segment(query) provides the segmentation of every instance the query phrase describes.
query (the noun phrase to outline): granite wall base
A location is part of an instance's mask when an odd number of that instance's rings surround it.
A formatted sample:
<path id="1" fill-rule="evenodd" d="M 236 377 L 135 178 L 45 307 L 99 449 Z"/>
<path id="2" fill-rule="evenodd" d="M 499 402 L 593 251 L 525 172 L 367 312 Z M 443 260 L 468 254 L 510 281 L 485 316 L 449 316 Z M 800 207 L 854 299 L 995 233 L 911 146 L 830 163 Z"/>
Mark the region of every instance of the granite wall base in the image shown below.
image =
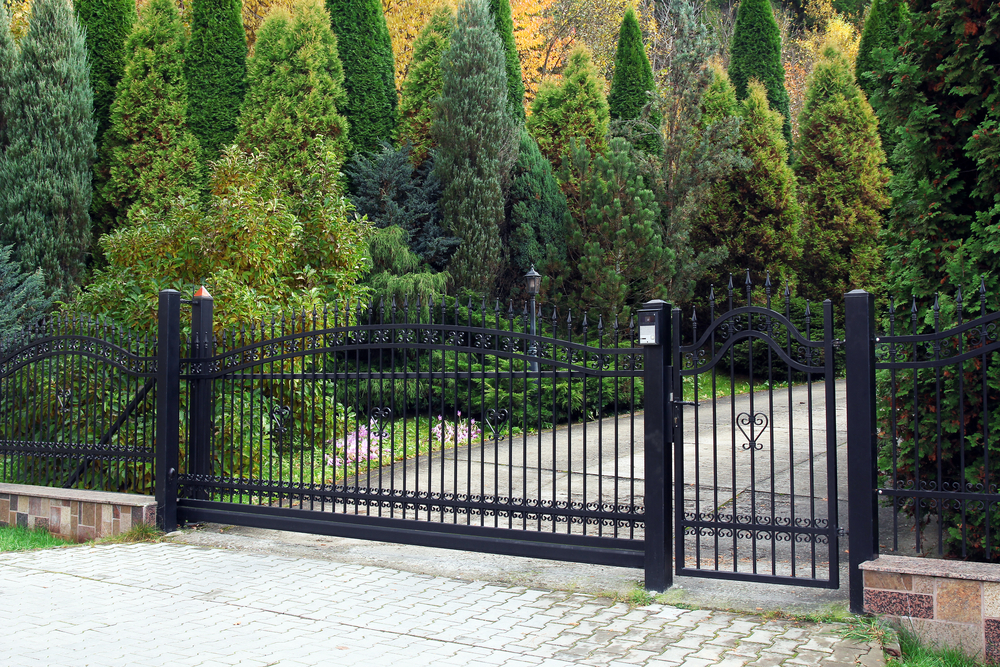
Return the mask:
<path id="1" fill-rule="evenodd" d="M 138 495 L 7 484 L 0 484 L 0 526 L 19 526 L 31 529 L 44 528 L 53 534 L 68 540 L 79 542 L 116 535 L 123 533 L 140 524 L 156 526 L 156 502 L 152 497 Z"/>

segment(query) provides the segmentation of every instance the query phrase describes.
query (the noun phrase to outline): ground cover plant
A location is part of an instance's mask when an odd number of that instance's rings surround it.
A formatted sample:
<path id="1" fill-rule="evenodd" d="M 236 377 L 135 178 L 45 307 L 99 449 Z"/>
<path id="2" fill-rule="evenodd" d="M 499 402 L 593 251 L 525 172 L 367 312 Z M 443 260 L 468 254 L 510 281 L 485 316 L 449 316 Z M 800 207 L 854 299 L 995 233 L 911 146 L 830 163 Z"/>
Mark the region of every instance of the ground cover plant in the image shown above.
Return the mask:
<path id="1" fill-rule="evenodd" d="M 43 528 L 38 528 L 31 530 L 18 526 L 2 526 L 0 530 L 0 552 L 22 551 L 70 545 L 74 543 L 53 535 Z"/>

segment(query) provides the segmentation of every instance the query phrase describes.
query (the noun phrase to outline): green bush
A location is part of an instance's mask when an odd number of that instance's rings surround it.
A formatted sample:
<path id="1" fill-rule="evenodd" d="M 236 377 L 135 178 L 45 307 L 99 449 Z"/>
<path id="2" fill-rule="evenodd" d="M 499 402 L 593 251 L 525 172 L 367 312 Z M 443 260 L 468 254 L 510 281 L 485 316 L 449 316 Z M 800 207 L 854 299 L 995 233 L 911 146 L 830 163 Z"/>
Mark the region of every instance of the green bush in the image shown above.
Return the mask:
<path id="1" fill-rule="evenodd" d="M 0 247 L 0 350 L 4 349 L 17 333 L 26 325 L 32 322 L 48 308 L 50 301 L 44 295 L 44 278 L 40 271 L 28 274 L 21 272 L 16 264 L 11 259 L 12 247 Z"/>
<path id="2" fill-rule="evenodd" d="M 489 0 L 489 8 L 494 21 L 495 30 L 501 41 L 504 54 L 507 83 L 507 101 L 512 115 L 516 121 L 524 121 L 525 117 L 524 100 L 525 90 L 522 77 L 521 66 L 513 33 L 513 24 L 509 0 Z"/>
<path id="3" fill-rule="evenodd" d="M 114 100 L 118 82 L 124 74 L 127 59 L 125 43 L 137 19 L 135 0 L 76 0 L 74 7 L 81 25 L 85 30 L 89 57 L 91 82 L 94 98 L 94 113 L 97 124 L 96 140 L 99 146 L 104 134 L 110 126 L 111 106 Z"/>
<path id="4" fill-rule="evenodd" d="M 564 221 L 567 210 L 566 198 L 560 188 L 549 162 L 542 154 L 535 140 L 526 129 L 522 129 L 518 158 L 512 172 L 512 184 L 508 199 L 510 210 L 508 217 L 510 234 L 508 242 L 511 269 L 518 273 L 510 279 L 519 281 L 532 266 L 541 267 L 547 257 L 564 262 L 566 255 L 566 243 Z"/>
<path id="5" fill-rule="evenodd" d="M 413 56 L 403 84 L 400 100 L 400 143 L 412 145 L 411 159 L 416 167 L 420 167 L 429 156 L 435 146 L 431 134 L 431 127 L 435 108 L 433 102 L 441 93 L 443 82 L 441 72 L 441 56 L 448 47 L 454 17 L 449 7 L 441 7 L 435 12 L 414 43 Z"/>

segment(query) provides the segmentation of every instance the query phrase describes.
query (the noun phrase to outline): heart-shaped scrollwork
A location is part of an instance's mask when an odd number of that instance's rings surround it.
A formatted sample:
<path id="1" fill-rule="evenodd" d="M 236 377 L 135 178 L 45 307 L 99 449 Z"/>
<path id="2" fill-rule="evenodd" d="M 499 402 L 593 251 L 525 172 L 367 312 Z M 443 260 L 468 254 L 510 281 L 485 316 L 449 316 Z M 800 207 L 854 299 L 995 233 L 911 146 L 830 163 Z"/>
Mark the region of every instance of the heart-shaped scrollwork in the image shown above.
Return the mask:
<path id="1" fill-rule="evenodd" d="M 769 422 L 767 415 L 763 413 L 754 413 L 753 415 L 743 412 L 738 415 L 736 421 L 738 427 L 743 434 L 747 441 L 742 446 L 743 450 L 748 450 L 752 449 L 759 450 L 763 449 L 763 444 L 756 441 L 767 427 Z M 749 427 L 749 433 L 746 431 Z"/>

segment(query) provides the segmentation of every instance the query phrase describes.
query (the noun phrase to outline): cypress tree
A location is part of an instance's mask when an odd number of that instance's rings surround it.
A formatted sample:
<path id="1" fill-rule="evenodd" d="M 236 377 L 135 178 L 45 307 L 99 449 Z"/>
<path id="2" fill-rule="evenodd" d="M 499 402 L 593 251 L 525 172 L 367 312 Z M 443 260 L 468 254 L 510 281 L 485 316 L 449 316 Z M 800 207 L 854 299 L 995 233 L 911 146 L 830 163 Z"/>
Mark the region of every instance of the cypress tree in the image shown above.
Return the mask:
<path id="1" fill-rule="evenodd" d="M 788 150 L 783 138 L 781 115 L 769 108 L 764 85 L 752 80 L 746 98 L 738 104 L 741 120 L 738 146 L 753 165 L 750 169 L 734 171 L 727 179 L 713 186 L 712 196 L 702 210 L 692 235 L 694 247 L 707 248 L 721 246 L 727 248 L 728 256 L 721 266 L 723 272 L 741 274 L 749 269 L 755 283 L 763 282 L 766 272 L 786 278 L 793 276 L 801 251 L 799 229 L 801 213 L 797 200 L 794 175 L 788 164 Z M 734 90 L 718 75 L 705 104 L 714 109 L 711 113 L 726 113 L 735 103 Z"/>
<path id="2" fill-rule="evenodd" d="M 237 131 L 237 123 L 246 90 L 246 68 L 247 48 L 240 0 L 193 0 L 190 39 L 185 50 L 184 70 L 188 88 L 188 124 L 199 142 L 206 160 L 215 160 L 226 146 L 232 143 Z"/>
<path id="3" fill-rule="evenodd" d="M 94 112 L 97 123 L 97 144 L 101 144 L 103 136 L 110 125 L 110 114 L 117 84 L 124 73 L 126 58 L 125 43 L 137 18 L 137 14 L 134 0 L 76 0 L 75 7 L 79 21 L 86 30 L 86 40 L 91 71 L 91 82 L 94 98 Z"/>
<path id="4" fill-rule="evenodd" d="M 17 50 L 9 26 L 9 17 L 4 3 L 0 1 L 0 161 L 2 161 L 4 153 L 9 142 L 7 136 L 7 107 L 12 97 L 12 77 L 13 69 L 17 59 Z"/>
<path id="5" fill-rule="evenodd" d="M 33 4 L 29 31 L 21 42 L 19 58 L 12 70 L 7 115 L 9 144 L 0 165 L 0 245 L 14 245 L 16 258 L 24 272 L 43 269 L 49 294 L 66 294 L 81 278 L 90 237 L 91 170 L 95 157 L 93 104 L 84 34 L 66 0 L 36 0 Z"/>
<path id="6" fill-rule="evenodd" d="M 441 65 L 441 56 L 448 46 L 453 20 L 452 11 L 446 6 L 437 9 L 414 43 L 412 60 L 402 87 L 400 102 L 400 143 L 409 143 L 412 147 L 411 158 L 417 168 L 425 161 L 434 145 L 431 139 L 430 129 L 433 118 L 433 100 L 439 96 L 442 88 Z"/>
<path id="7" fill-rule="evenodd" d="M 591 154 L 605 151 L 609 124 L 609 107 L 604 92 L 604 81 L 599 77 L 586 49 L 578 48 L 571 53 L 559 84 L 544 83 L 532 103 L 532 114 L 527 121 L 527 126 L 537 141 L 542 154 L 558 168 L 563 155 L 568 154 L 571 139 L 582 140 Z"/>
<path id="8" fill-rule="evenodd" d="M 347 99 L 343 112 L 349 124 L 349 137 L 355 150 L 363 152 L 377 151 L 382 141 L 392 141 L 396 139 L 397 109 L 398 103 L 394 80 L 394 63 L 390 37 L 380 0 L 326 0 L 326 5 L 331 17 L 331 26 L 336 35 L 339 54 L 344 70 L 344 83 Z"/>
<path id="9" fill-rule="evenodd" d="M 811 76 L 799 122 L 800 134 L 795 169 L 803 212 L 802 236 L 804 251 L 799 276 L 805 287 L 805 295 L 819 300 L 830 298 L 838 302 L 847 291 L 858 288 L 873 290 L 879 282 L 881 211 L 889 206 L 886 188 L 889 177 L 880 145 L 874 113 L 855 82 L 846 59 L 837 51 L 829 48 Z"/>
<path id="10" fill-rule="evenodd" d="M 490 0 L 489 5 L 495 24 L 495 29 L 501 40 L 504 51 L 507 82 L 507 99 L 512 114 L 516 120 L 524 121 L 525 117 L 524 100 L 525 90 L 522 76 L 521 65 L 513 33 L 513 24 L 510 4 L 509 0 Z"/>
<path id="11" fill-rule="evenodd" d="M 337 52 L 337 40 L 330 27 L 329 15 L 320 0 L 296 0 L 290 16 L 282 7 L 271 10 L 258 32 L 255 52 L 249 63 L 248 90 L 240 120 L 239 144 L 243 150 L 261 152 L 264 156 L 268 179 L 278 187 L 291 194 L 301 193 L 309 176 L 307 168 L 312 162 L 317 151 L 330 151 L 344 160 L 349 150 L 347 122 L 337 109 L 347 102 L 343 86 L 343 68 Z"/>
<path id="12" fill-rule="evenodd" d="M 518 158 L 512 171 L 512 183 L 508 199 L 510 207 L 509 219 L 511 258 L 511 266 L 522 276 L 532 266 L 541 267 L 546 257 L 559 261 L 565 261 L 566 249 L 564 219 L 567 209 L 566 197 L 560 189 L 549 161 L 544 157 L 535 140 L 525 128 L 521 130 Z"/>
<path id="13" fill-rule="evenodd" d="M 728 74 L 739 100 L 747 99 L 749 92 L 750 78 L 756 78 L 764 84 L 770 106 L 784 117 L 782 130 L 785 137 L 786 145 L 791 146 L 792 138 L 789 98 L 785 85 L 785 74 L 781 57 L 781 35 L 773 14 L 770 0 L 742 0 L 739 5 L 732 41 Z"/>
<path id="14" fill-rule="evenodd" d="M 442 57 L 443 86 L 432 128 L 432 137 L 439 147 L 434 171 L 444 187 L 440 203 L 445 231 L 461 239 L 462 244 L 448 265 L 456 287 L 491 294 L 504 261 L 500 232 L 505 220 L 505 191 L 511 167 L 517 156 L 517 130 L 507 104 L 507 82 L 500 39 L 495 31 L 486 0 L 468 0 L 459 11 L 449 47 Z"/>
<path id="15" fill-rule="evenodd" d="M 111 125 L 106 135 L 105 147 L 108 176 L 100 191 L 101 199 L 110 207 L 102 226 L 107 232 L 130 219 L 136 211 L 147 208 L 152 215 L 166 213 L 179 197 L 191 201 L 198 198 L 203 176 L 198 141 L 187 125 L 188 98 L 183 63 L 185 32 L 176 4 L 171 0 L 151 0 L 126 43 L 127 62 L 111 112 Z"/>
<path id="16" fill-rule="evenodd" d="M 1000 255 L 997 251 L 997 225 L 1000 220 L 1000 135 L 1000 91 L 996 84 L 996 66 L 1000 59 L 1000 6 L 996 3 L 968 3 L 957 0 L 916 0 L 910 5 L 912 26 L 890 73 L 892 82 L 883 107 L 888 122 L 900 128 L 890 189 L 894 201 L 888 220 L 886 260 L 891 294 L 927 298 L 940 291 L 952 295 L 958 287 L 977 288 L 979 276 L 984 276 L 988 295 L 1000 294 Z"/>
<path id="17" fill-rule="evenodd" d="M 610 92 L 608 96 L 609 113 L 612 120 L 633 120 L 639 118 L 643 109 L 650 100 L 650 92 L 655 90 L 655 82 L 651 66 L 644 48 L 641 31 L 635 11 L 630 8 L 626 12 L 622 20 L 614 63 L 614 70 Z"/>
<path id="18" fill-rule="evenodd" d="M 875 80 L 883 71 L 879 50 L 895 50 L 908 21 L 908 12 L 906 0 L 873 0 L 866 18 L 858 47 L 858 51 L 855 63 L 855 76 L 858 85 L 870 100 L 875 88 Z"/>

